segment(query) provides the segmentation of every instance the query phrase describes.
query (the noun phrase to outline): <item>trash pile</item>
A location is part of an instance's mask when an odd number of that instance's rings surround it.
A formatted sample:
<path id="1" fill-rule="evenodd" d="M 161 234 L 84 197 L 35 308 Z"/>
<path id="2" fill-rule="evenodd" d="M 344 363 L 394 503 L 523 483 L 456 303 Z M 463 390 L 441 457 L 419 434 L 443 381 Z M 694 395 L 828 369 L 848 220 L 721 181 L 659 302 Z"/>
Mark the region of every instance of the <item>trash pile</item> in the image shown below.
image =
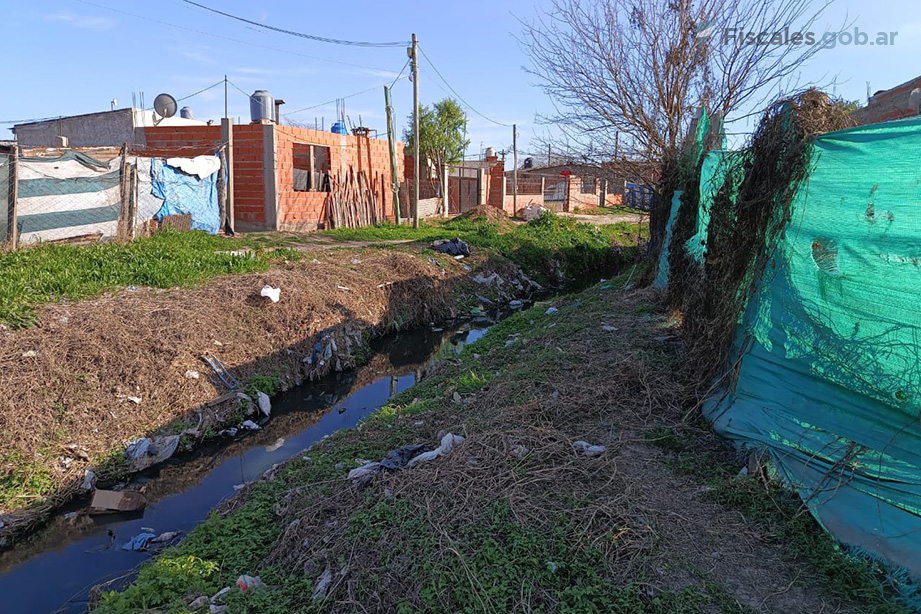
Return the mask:
<path id="1" fill-rule="evenodd" d="M 420 463 L 430 461 L 450 453 L 455 445 L 458 445 L 464 441 L 464 437 L 447 432 L 442 438 L 439 446 L 434 449 L 428 446 L 415 444 L 392 450 L 379 462 L 369 462 L 350 471 L 347 477 L 357 489 L 365 488 L 378 475 L 384 470 L 396 471 L 411 468 Z"/>
<path id="2" fill-rule="evenodd" d="M 442 253 L 456 257 L 458 256 L 463 257 L 470 256 L 470 249 L 468 245 L 459 238 L 435 240 L 431 245 L 429 249 Z"/>

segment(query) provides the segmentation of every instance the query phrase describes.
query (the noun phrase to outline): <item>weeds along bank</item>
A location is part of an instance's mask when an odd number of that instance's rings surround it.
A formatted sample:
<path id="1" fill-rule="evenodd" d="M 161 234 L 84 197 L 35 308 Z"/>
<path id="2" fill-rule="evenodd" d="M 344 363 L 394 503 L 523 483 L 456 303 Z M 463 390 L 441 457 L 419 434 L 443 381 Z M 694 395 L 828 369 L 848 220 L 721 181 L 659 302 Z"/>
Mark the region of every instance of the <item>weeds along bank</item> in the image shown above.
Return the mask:
<path id="1" fill-rule="evenodd" d="M 740 465 L 698 427 L 680 427 L 686 409 L 679 402 L 677 321 L 669 317 L 653 292 L 628 288 L 630 274 L 560 297 L 503 320 L 463 352 L 457 364 L 443 364 L 433 376 L 401 394 L 356 429 L 336 433 L 249 484 L 181 542 L 141 568 L 139 576 L 119 592 L 101 592 L 98 614 L 186 610 L 188 603 L 204 603 L 227 613 L 496 612 L 559 612 L 638 614 L 784 612 L 905 613 L 885 596 L 864 566 L 846 558 L 810 519 L 758 479 L 735 480 Z M 370 481 L 353 473 L 408 445 L 437 446 L 448 434 L 464 436 L 446 455 L 404 469 L 372 472 Z M 235 585 L 241 575 L 258 576 L 262 585 L 244 592 Z M 589 456 L 579 440 L 597 447 Z"/>
<path id="2" fill-rule="evenodd" d="M 59 504 L 82 492 L 87 469 L 93 468 L 100 484 L 126 473 L 125 443 L 150 434 L 181 435 L 181 446 L 189 446 L 244 418 L 247 408 L 213 373 L 200 357 L 216 356 L 247 392 L 288 388 L 336 369 L 348 369 L 367 358 L 367 339 L 391 330 L 422 326 L 467 313 L 483 298 L 501 303 L 533 289 L 515 261 L 517 252 L 528 255 L 523 266 L 540 265 L 534 276 L 617 265 L 626 255 L 611 248 L 611 236 L 575 226 L 577 239 L 569 235 L 569 226 L 549 220 L 542 226 L 509 229 L 501 234 L 489 224 L 466 221 L 434 230 L 426 226 L 416 237 L 465 235 L 473 247 L 473 256 L 462 261 L 424 249 L 425 244 L 398 248 L 348 248 L 301 253 L 295 238 L 226 240 L 194 234 L 168 234 L 135 244 L 76 248 L 45 248 L 1 255 L 0 312 L 5 322 L 0 334 L 0 383 L 9 393 L 0 402 L 0 522 L 0 537 L 8 547 L 15 536 L 32 527 Z M 264 285 L 282 289 L 278 304 L 259 294 Z M 560 251 L 557 246 L 567 243 L 571 252 Z M 488 247 L 502 240 L 503 250 Z M 541 254 L 556 264 L 539 260 Z"/>

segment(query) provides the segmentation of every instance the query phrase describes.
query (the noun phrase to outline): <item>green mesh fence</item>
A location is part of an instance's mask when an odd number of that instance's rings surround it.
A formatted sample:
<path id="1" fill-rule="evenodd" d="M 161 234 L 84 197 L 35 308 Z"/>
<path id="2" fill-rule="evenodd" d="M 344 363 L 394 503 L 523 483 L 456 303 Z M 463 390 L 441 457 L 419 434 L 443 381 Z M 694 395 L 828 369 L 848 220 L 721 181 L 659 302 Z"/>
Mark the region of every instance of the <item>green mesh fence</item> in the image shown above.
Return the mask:
<path id="1" fill-rule="evenodd" d="M 736 377 L 704 406 L 704 413 L 719 433 L 736 441 L 740 447 L 767 450 L 784 481 L 796 488 L 816 518 L 840 541 L 874 554 L 921 578 L 921 341 L 921 118 L 832 132 L 815 140 L 811 172 L 792 202 L 792 217 L 744 312 L 735 341 Z M 699 261 L 706 257 L 706 219 L 704 191 L 720 180 L 701 181 L 701 209 L 697 233 L 685 247 Z M 715 151 L 705 159 L 705 180 L 740 167 L 724 163 L 726 154 Z"/>

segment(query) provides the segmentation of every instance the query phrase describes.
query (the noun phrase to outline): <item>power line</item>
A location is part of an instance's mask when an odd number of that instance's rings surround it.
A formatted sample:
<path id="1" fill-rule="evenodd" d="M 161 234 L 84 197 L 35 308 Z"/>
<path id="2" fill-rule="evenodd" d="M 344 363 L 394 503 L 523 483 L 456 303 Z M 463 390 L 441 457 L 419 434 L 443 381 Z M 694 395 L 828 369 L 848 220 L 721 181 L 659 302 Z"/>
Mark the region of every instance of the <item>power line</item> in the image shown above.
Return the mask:
<path id="1" fill-rule="evenodd" d="M 282 114 L 284 116 L 288 116 L 334 103 L 338 100 L 342 100 L 350 98 L 373 91 L 379 89 L 382 85 L 377 85 L 370 88 L 341 97 L 340 97 L 321 103 L 286 113 Z M 398 76 L 393 83 L 396 83 L 397 80 L 408 78 L 407 77 Z"/>
<path id="2" fill-rule="evenodd" d="M 56 120 L 72 116 L 59 115 L 59 116 L 40 118 L 23 119 L 11 120 L 0 120 L 0 125 L 22 124 Z M 223 80 L 220 81 L 200 90 L 196 92 L 176 99 L 177 102 L 189 99 L 223 84 Z M 146 110 L 154 109 L 154 107 L 150 105 Z"/>
<path id="3" fill-rule="evenodd" d="M 211 12 L 217 14 L 258 27 L 269 30 L 315 41 L 320 42 L 342 45 L 364 47 L 402 47 L 411 43 L 405 41 L 385 42 L 352 41 L 348 40 L 329 38 L 284 29 L 250 20 L 245 18 L 221 11 L 190 0 L 180 0 L 183 2 Z"/>
<path id="4" fill-rule="evenodd" d="M 218 82 L 199 91 L 184 97 L 176 99 L 177 103 L 178 102 L 191 98 L 200 94 L 223 84 L 225 82 L 222 80 Z"/>
<path id="5" fill-rule="evenodd" d="M 378 68 L 354 63 L 320 57 L 279 48 L 259 44 L 231 37 L 221 35 L 151 18 L 86 0 L 76 0 L 81 3 L 150 22 L 194 33 L 258 48 L 324 62 L 371 70 L 383 70 Z"/>
<path id="6" fill-rule="evenodd" d="M 401 77 L 406 68 L 409 64 L 411 60 L 408 59 L 397 76 L 394 80 L 389 87 L 392 89 L 395 84 Z"/>
<path id="7" fill-rule="evenodd" d="M 494 124 L 505 127 L 512 127 L 512 125 L 497 121 L 490 118 L 481 113 L 466 101 L 447 81 L 438 70 L 422 48 L 420 45 L 419 49 L 422 53 L 423 56 L 431 67 L 442 81 L 461 102 L 476 114 L 486 120 Z"/>

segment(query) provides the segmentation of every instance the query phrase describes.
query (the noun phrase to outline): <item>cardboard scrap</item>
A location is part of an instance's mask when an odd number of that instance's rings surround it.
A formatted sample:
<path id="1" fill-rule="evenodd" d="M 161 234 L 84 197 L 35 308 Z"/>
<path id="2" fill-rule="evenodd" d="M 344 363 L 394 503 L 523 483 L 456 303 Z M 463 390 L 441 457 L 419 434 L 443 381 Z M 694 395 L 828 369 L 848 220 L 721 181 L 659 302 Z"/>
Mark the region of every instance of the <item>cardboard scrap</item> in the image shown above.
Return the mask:
<path id="1" fill-rule="evenodd" d="M 147 502 L 143 494 L 132 491 L 120 491 L 96 490 L 88 510 L 90 514 L 98 514 L 120 512 L 128 512 L 141 510 L 146 506 Z"/>

